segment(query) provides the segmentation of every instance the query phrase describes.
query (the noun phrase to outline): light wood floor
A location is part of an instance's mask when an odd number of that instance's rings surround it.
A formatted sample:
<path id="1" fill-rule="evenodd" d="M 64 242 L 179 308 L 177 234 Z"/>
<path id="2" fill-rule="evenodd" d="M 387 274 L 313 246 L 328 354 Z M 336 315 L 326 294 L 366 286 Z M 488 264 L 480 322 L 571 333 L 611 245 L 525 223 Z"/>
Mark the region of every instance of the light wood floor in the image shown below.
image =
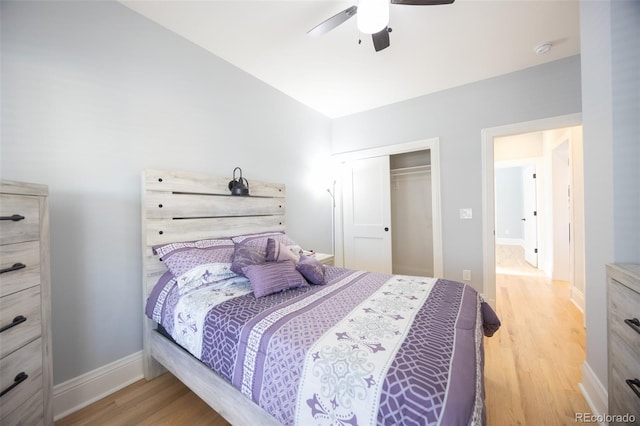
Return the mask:
<path id="1" fill-rule="evenodd" d="M 485 380 L 487 415 L 487 424 L 491 426 L 516 425 L 564 425 L 575 424 L 575 414 L 590 411 L 578 388 L 581 377 L 581 366 L 585 357 L 585 336 L 582 313 L 569 301 L 569 287 L 567 282 L 546 280 L 535 268 L 531 268 L 512 248 L 498 246 L 497 251 L 498 266 L 496 310 L 503 324 L 500 330 L 491 338 L 485 338 Z M 223 426 L 229 424 L 171 375 L 168 373 L 150 382 L 140 381 L 56 422 L 56 426 L 79 425 L 200 425 Z"/>
<path id="2" fill-rule="evenodd" d="M 496 309 L 503 326 L 492 338 L 485 338 L 485 379 L 488 425 L 564 425 L 575 424 L 575 413 L 591 412 L 578 387 L 581 380 L 581 368 L 585 358 L 585 334 L 583 315 L 569 299 L 570 288 L 568 282 L 547 280 L 541 272 L 527 264 L 518 248 L 498 245 L 496 252 L 497 265 L 496 298 Z"/>

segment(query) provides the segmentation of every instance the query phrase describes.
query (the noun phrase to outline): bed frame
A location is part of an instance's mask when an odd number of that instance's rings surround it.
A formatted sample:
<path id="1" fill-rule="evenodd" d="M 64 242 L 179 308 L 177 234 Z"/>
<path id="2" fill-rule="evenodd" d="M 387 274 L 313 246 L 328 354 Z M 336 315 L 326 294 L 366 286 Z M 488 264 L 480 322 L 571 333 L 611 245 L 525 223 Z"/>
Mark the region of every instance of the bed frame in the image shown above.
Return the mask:
<path id="1" fill-rule="evenodd" d="M 260 232 L 285 230 L 285 185 L 250 180 L 250 197 L 231 196 L 228 186 L 231 177 L 219 177 L 195 173 L 148 169 L 142 173 L 142 241 L 143 275 L 142 279 L 143 311 L 146 300 L 159 277 L 166 271 L 166 267 L 152 251 L 152 246 L 166 243 L 233 236 Z M 228 382 L 190 354 L 156 331 L 156 323 L 143 315 L 143 367 L 145 379 L 150 380 L 168 370 L 229 422 L 235 425 L 275 425 L 279 424 L 273 417 L 241 393 Z"/>

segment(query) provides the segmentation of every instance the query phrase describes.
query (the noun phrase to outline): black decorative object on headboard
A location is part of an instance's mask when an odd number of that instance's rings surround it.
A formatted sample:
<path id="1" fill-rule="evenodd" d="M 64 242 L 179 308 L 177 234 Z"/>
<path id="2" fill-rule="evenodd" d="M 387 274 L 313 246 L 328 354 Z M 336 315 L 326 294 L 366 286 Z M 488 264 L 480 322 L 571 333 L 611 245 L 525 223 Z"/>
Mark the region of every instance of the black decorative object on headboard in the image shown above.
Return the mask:
<path id="1" fill-rule="evenodd" d="M 236 167 L 233 172 L 233 179 L 229 182 L 228 186 L 230 191 L 231 191 L 231 195 L 245 196 L 249 196 L 249 186 L 248 182 L 242 175 L 242 171 L 240 167 Z M 240 177 L 236 178 L 236 171 L 239 171 L 239 176 Z"/>

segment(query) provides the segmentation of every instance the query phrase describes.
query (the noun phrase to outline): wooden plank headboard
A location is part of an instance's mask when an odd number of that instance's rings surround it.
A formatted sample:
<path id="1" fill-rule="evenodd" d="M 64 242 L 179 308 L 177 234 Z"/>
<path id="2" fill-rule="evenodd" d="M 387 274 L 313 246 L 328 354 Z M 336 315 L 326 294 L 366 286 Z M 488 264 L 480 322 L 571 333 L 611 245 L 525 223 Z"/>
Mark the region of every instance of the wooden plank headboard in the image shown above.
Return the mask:
<path id="1" fill-rule="evenodd" d="M 228 186 L 231 177 L 214 176 L 198 173 L 148 169 L 143 172 L 141 193 L 142 201 L 142 257 L 143 261 L 142 294 L 143 310 L 147 298 L 160 276 L 166 271 L 166 267 L 152 251 L 152 246 L 166 243 L 225 237 L 262 232 L 285 230 L 285 186 L 280 184 L 249 180 L 250 196 L 231 196 Z M 143 314 L 143 345 L 147 351 L 149 335 L 156 325 Z"/>
<path id="2" fill-rule="evenodd" d="M 148 169 L 144 171 L 142 179 L 142 235 L 143 257 L 143 297 L 146 298 L 159 277 L 167 269 L 151 251 L 154 245 L 176 242 L 225 237 L 261 232 L 285 230 L 285 185 L 252 180 L 249 181 L 250 197 L 231 196 L 227 185 L 232 178 L 195 173 Z"/>

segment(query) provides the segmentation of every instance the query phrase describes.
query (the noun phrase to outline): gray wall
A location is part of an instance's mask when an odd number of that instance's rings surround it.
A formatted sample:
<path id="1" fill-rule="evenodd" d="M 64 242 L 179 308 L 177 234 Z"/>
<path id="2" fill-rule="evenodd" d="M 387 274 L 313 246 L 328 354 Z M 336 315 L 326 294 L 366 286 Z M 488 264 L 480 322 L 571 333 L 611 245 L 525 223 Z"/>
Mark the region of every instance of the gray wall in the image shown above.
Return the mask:
<path id="1" fill-rule="evenodd" d="M 284 182 L 288 189 L 287 217 L 289 234 L 302 245 L 322 251 L 331 250 L 331 203 L 324 189 L 310 193 L 306 177 L 317 158 L 329 157 L 331 121 L 209 53 L 114 2 L 1 2 L 1 87 L 2 93 L 1 178 L 49 184 L 50 189 L 52 262 L 54 380 L 57 384 L 141 350 L 140 174 L 147 167 L 205 172 L 230 176 L 234 166 L 242 166 L 245 178 Z"/>
<path id="2" fill-rule="evenodd" d="M 587 363 L 606 389 L 607 385 L 606 282 L 605 264 L 613 261 L 640 263 L 640 222 L 637 215 L 640 210 L 640 147 L 638 143 L 640 108 L 640 1 L 608 1 L 582 1 L 580 11 L 581 32 L 584 150 L 585 222 L 585 281 L 587 338 L 586 345 Z"/>
<path id="3" fill-rule="evenodd" d="M 446 278 L 462 280 L 462 269 L 472 270 L 472 284 L 479 290 L 483 291 L 482 216 L 481 129 L 581 112 L 580 60 L 579 55 L 514 73 L 455 88 L 334 120 L 333 129 L 333 152 L 337 153 L 435 137 L 440 137 L 444 273 Z M 459 220 L 459 208 L 469 207 L 473 208 L 473 220 Z"/>
<path id="4" fill-rule="evenodd" d="M 613 155 L 614 210 L 614 256 L 616 262 L 631 262 L 640 263 L 640 1 L 636 0 L 611 1 L 612 32 L 611 37 L 612 59 L 612 121 Z"/>

